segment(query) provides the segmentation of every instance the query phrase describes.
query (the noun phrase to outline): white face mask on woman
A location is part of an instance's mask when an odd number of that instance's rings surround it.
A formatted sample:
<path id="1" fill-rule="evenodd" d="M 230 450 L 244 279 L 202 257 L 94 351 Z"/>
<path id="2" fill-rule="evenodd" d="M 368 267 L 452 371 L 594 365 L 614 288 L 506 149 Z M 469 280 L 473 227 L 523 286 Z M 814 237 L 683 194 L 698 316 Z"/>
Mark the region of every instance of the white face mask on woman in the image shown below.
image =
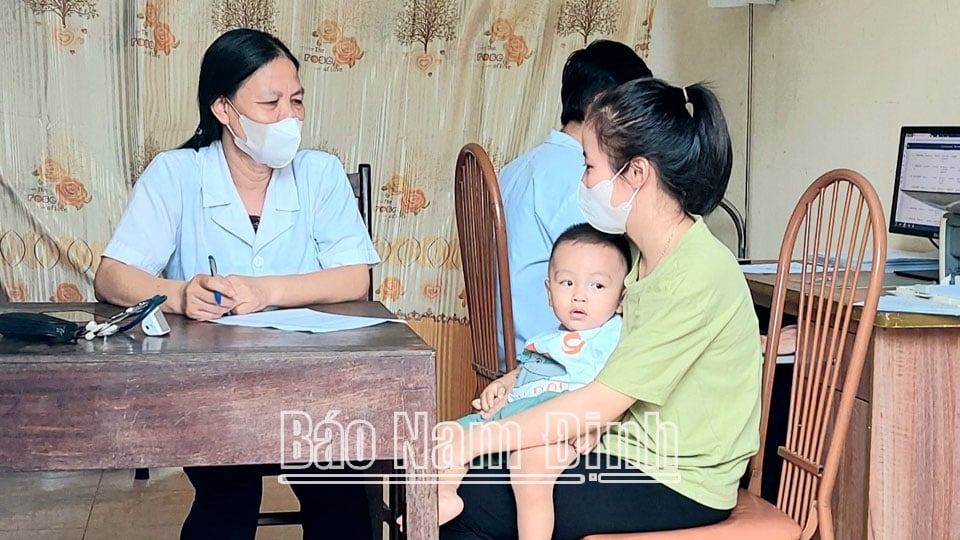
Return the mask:
<path id="1" fill-rule="evenodd" d="M 624 203 L 616 207 L 612 206 L 611 200 L 615 181 L 630 163 L 628 161 L 611 179 L 600 182 L 589 189 L 582 181 L 579 185 L 578 194 L 578 204 L 589 224 L 598 230 L 610 234 L 623 234 L 626 230 L 626 223 L 634 200 L 640 189 L 635 190 L 629 199 Z"/>
<path id="2" fill-rule="evenodd" d="M 241 126 L 247 138 L 246 142 L 241 140 L 227 123 L 228 129 L 234 137 L 235 145 L 256 161 L 272 168 L 282 168 L 289 164 L 295 156 L 301 141 L 301 133 L 302 121 L 295 117 L 291 117 L 271 124 L 258 123 L 241 113 L 228 98 L 227 102 L 237 112 Z"/>

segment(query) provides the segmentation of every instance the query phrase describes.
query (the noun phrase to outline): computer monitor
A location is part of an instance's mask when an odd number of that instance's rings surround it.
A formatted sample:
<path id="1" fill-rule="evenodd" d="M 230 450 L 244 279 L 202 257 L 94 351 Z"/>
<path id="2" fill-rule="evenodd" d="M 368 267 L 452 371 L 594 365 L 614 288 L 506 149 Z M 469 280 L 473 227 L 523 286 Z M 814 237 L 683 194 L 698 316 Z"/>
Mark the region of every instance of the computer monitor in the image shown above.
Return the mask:
<path id="1" fill-rule="evenodd" d="M 907 127 L 901 128 L 899 150 L 889 232 L 931 238 L 939 237 L 940 223 L 945 211 L 923 201 L 941 199 L 948 194 L 960 194 L 960 127 Z"/>

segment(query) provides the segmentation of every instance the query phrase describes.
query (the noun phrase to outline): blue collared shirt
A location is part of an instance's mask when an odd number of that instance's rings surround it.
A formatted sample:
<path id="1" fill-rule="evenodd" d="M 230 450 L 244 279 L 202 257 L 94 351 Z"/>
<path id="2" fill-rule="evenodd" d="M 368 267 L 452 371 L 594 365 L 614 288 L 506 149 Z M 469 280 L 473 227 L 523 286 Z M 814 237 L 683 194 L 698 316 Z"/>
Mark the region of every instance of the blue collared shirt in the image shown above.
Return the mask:
<path id="1" fill-rule="evenodd" d="M 255 232 L 229 172 L 221 144 L 216 142 L 200 150 L 182 149 L 160 153 L 154 158 L 133 189 L 129 203 L 103 255 L 156 275 L 162 273 L 169 279 L 188 280 L 197 274 L 209 274 L 208 256 L 215 256 L 219 273 L 252 276 L 301 274 L 339 266 L 378 263 L 379 258 L 359 213 L 357 203 L 342 165 L 336 157 L 319 151 L 305 150 L 298 152 L 292 163 L 274 171 L 266 192 L 259 228 Z"/>
<path id="2" fill-rule="evenodd" d="M 526 341 L 539 334 L 557 328 L 559 322 L 548 303 L 545 286 L 549 258 L 555 239 L 569 227 L 587 221 L 578 207 L 577 190 L 585 169 L 582 146 L 576 139 L 554 129 L 543 143 L 509 163 L 501 172 L 499 179 L 506 221 L 517 354 L 521 352 Z M 498 317 L 500 357 L 504 357 L 503 334 Z"/>

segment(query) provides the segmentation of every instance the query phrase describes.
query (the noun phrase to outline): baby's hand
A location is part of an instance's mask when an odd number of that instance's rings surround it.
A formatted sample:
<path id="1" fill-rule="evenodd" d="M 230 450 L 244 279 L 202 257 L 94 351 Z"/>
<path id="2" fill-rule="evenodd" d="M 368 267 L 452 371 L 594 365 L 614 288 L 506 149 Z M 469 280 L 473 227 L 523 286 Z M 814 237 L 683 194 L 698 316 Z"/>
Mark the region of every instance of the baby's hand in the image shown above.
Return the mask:
<path id="1" fill-rule="evenodd" d="M 481 393 L 478 399 L 473 400 L 472 405 L 481 415 L 484 419 L 488 418 L 503 406 L 506 402 L 506 398 L 507 388 L 500 380 L 495 380 L 486 387 Z"/>

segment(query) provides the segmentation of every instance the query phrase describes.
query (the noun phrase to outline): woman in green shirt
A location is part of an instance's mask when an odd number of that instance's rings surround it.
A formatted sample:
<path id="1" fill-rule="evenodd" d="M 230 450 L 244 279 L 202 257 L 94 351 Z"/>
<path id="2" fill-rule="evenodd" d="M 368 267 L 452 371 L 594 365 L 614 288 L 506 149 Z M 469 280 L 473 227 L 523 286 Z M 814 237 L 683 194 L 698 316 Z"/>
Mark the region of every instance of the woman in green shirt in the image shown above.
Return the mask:
<path id="1" fill-rule="evenodd" d="M 634 80 L 599 96 L 584 121 L 583 142 L 586 165 L 579 196 L 580 206 L 591 225 L 607 233 L 626 233 L 639 252 L 626 279 L 623 330 L 618 346 L 594 382 L 503 421 L 477 424 L 467 429 L 450 426 L 448 453 L 464 464 L 478 456 L 567 441 L 582 449 L 599 423 L 605 431 L 595 449 L 565 471 L 565 475 L 583 475 L 583 483 L 558 483 L 554 489 L 555 521 L 553 538 L 579 538 L 587 534 L 678 529 L 711 524 L 725 519 L 736 504 L 738 483 L 759 444 L 761 354 L 758 324 L 747 285 L 733 254 L 713 236 L 699 217 L 715 209 L 727 188 L 733 156 L 727 126 L 715 94 L 702 85 L 678 88 L 656 79 Z M 516 538 L 516 503 L 510 486 L 488 481 L 504 471 L 489 467 L 472 470 L 458 492 L 466 504 L 463 513 L 441 530 L 442 539 Z M 617 482 L 602 482 L 604 473 L 618 473 Z"/>

